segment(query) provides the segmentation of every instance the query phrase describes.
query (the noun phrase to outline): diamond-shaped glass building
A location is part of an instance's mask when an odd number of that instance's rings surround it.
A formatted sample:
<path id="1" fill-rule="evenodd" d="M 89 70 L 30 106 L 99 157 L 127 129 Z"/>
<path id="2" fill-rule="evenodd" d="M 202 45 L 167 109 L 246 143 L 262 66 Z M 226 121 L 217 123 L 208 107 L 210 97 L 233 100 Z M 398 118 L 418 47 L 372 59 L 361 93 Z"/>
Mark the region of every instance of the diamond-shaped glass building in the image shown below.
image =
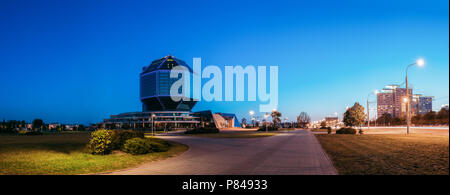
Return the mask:
<path id="1" fill-rule="evenodd" d="M 182 76 L 180 74 L 178 78 L 170 78 L 170 71 L 174 68 L 178 66 L 182 66 L 192 75 L 192 69 L 183 61 L 170 55 L 161 58 L 153 61 L 149 66 L 145 67 L 140 75 L 140 99 L 143 105 L 143 112 L 152 111 L 190 111 L 196 103 L 196 101 L 190 97 L 183 96 L 180 101 L 175 101 L 171 98 L 170 94 L 170 90 L 173 83 L 179 79 Z M 179 91 L 181 94 L 181 87 Z M 190 83 L 185 83 L 188 85 Z"/>
<path id="2" fill-rule="evenodd" d="M 209 110 L 194 112 L 190 112 L 198 101 L 185 94 L 190 94 L 192 93 L 183 92 L 182 88 L 177 89 L 176 97 L 180 100 L 176 101 L 172 98 L 170 91 L 173 84 L 181 79 L 181 73 L 182 71 L 185 75 L 189 74 L 192 79 L 193 70 L 183 61 L 170 55 L 153 61 L 147 66 L 143 67 L 140 77 L 140 89 L 139 94 L 142 105 L 142 111 L 138 112 L 128 112 L 115 115 L 111 115 L 109 119 L 104 119 L 103 123 L 97 124 L 103 128 L 113 129 L 156 130 L 191 129 L 202 127 L 214 127 L 219 128 L 240 127 L 237 117 L 233 114 L 218 113 L 214 114 Z M 170 74 L 175 68 L 178 74 L 177 78 L 171 78 Z M 184 69 L 180 72 L 176 67 Z M 188 86 L 191 83 L 183 83 Z M 187 79 L 182 82 L 191 81 Z"/>

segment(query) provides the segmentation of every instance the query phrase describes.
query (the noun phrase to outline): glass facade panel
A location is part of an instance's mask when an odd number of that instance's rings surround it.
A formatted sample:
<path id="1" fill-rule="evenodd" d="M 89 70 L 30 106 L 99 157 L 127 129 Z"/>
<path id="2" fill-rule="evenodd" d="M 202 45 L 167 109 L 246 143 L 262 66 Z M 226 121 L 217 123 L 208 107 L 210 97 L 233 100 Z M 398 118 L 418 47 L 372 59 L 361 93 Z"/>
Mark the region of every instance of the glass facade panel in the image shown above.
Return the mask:
<path id="1" fill-rule="evenodd" d="M 173 83 L 180 79 L 181 77 L 181 75 L 180 74 L 178 78 L 170 78 L 170 72 L 166 71 L 162 72 L 161 71 L 157 74 L 159 74 L 158 83 L 158 95 L 170 95 L 170 89 Z M 181 87 L 178 92 L 180 93 L 182 92 Z"/>
<path id="2" fill-rule="evenodd" d="M 156 95 L 156 74 L 152 73 L 151 73 L 141 77 L 140 84 L 140 94 L 141 98 L 145 97 L 154 96 Z"/>

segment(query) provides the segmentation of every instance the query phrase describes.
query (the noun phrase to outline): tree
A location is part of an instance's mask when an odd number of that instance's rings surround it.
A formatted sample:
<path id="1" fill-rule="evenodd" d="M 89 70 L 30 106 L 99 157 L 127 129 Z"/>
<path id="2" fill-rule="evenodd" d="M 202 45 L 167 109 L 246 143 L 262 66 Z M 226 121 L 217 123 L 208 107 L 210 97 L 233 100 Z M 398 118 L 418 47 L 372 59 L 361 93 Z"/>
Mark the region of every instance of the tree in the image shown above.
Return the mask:
<path id="1" fill-rule="evenodd" d="M 392 115 L 388 113 L 383 113 L 382 116 L 381 116 L 377 119 L 377 123 L 382 124 L 387 126 L 391 125 L 392 121 Z"/>
<path id="2" fill-rule="evenodd" d="M 438 120 L 439 124 L 447 124 L 448 126 L 449 122 L 449 110 L 445 109 L 446 108 L 441 108 L 441 110 L 437 113 L 436 118 Z"/>
<path id="3" fill-rule="evenodd" d="M 66 125 L 62 124 L 61 123 L 58 127 L 58 131 L 62 132 L 60 131 L 66 131 Z"/>
<path id="4" fill-rule="evenodd" d="M 397 117 L 395 117 L 392 119 L 392 123 L 390 124 L 395 125 L 404 125 L 406 120 L 406 119 L 401 118 Z"/>
<path id="5" fill-rule="evenodd" d="M 422 115 L 420 114 L 418 114 L 416 115 L 411 118 L 411 122 L 416 125 L 422 124 Z"/>
<path id="6" fill-rule="evenodd" d="M 325 120 L 320 123 L 321 128 L 326 128 L 327 126 L 327 124 Z"/>
<path id="7" fill-rule="evenodd" d="M 79 125 L 78 127 L 78 131 L 86 131 L 86 129 L 84 125 Z"/>
<path id="8" fill-rule="evenodd" d="M 44 124 L 42 119 L 34 119 L 32 123 L 32 127 L 34 131 L 41 130 Z"/>
<path id="9" fill-rule="evenodd" d="M 310 123 L 311 119 L 309 115 L 305 112 L 301 112 L 299 116 L 297 118 L 297 122 L 299 126 L 303 128 L 307 126 L 306 125 Z"/>
<path id="10" fill-rule="evenodd" d="M 350 126 L 351 127 L 355 126 L 359 126 L 361 130 L 361 126 L 364 122 L 366 117 L 364 110 L 364 107 L 362 106 L 357 102 L 355 104 L 344 113 L 344 117 L 343 121 L 346 126 Z"/>
<path id="11" fill-rule="evenodd" d="M 282 114 L 276 110 L 274 110 L 271 114 L 271 116 L 273 120 L 274 127 L 280 126 L 279 125 L 281 122 L 281 118 Z"/>
<path id="12" fill-rule="evenodd" d="M 2 132 L 6 131 L 6 123 L 4 118 L 3 120 L 0 127 L 0 132 Z"/>
<path id="13" fill-rule="evenodd" d="M 426 124 L 435 124 L 436 112 L 432 111 L 431 111 L 427 113 L 423 116 L 423 118 Z"/>
<path id="14" fill-rule="evenodd" d="M 242 126 L 247 126 L 247 119 L 246 118 L 242 118 L 241 123 Z"/>

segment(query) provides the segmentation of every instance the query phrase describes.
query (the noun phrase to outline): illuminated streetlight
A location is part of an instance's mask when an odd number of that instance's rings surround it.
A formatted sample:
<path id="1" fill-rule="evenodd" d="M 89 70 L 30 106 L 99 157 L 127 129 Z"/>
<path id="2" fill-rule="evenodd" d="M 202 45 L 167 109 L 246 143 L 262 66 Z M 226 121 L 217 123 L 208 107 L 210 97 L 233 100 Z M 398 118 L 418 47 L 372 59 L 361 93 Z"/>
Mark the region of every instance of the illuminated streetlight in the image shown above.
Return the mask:
<path id="1" fill-rule="evenodd" d="M 381 92 L 378 90 L 374 90 L 374 94 L 377 95 Z M 375 117 L 375 126 L 377 126 L 377 117 Z M 377 116 L 378 114 L 378 110 L 376 109 L 374 110 L 377 110 Z M 378 100 L 378 95 L 377 98 Z"/>
<path id="2" fill-rule="evenodd" d="M 154 117 L 157 116 L 153 113 L 151 116 L 152 120 L 152 134 L 154 137 Z"/>
<path id="3" fill-rule="evenodd" d="M 268 130 L 267 123 L 267 119 L 269 116 L 269 115 L 267 112 L 264 116 L 265 120 L 266 132 L 267 134 Z"/>
<path id="4" fill-rule="evenodd" d="M 379 93 L 378 90 L 374 90 L 373 93 L 369 93 L 367 97 L 367 120 L 368 122 L 367 127 L 369 131 L 370 127 L 370 107 L 369 103 L 370 105 L 369 99 L 371 95 L 375 94 L 375 95 Z"/>
<path id="5" fill-rule="evenodd" d="M 407 134 L 409 134 L 410 124 L 410 104 L 408 100 L 409 100 L 408 80 L 408 76 L 407 75 L 409 67 L 416 65 L 418 65 L 420 67 L 424 66 L 425 62 L 422 58 L 420 58 L 414 63 L 407 66 L 406 71 L 406 78 L 405 76 L 406 84 L 406 99 L 405 103 L 407 103 L 406 107 L 406 111 L 407 127 Z"/>
<path id="6" fill-rule="evenodd" d="M 417 60 L 416 63 L 419 67 L 423 67 L 425 63 L 424 61 L 425 60 L 421 58 Z"/>
<path id="7" fill-rule="evenodd" d="M 251 110 L 250 109 L 249 114 L 251 118 L 252 127 L 253 127 L 253 123 L 254 117 L 253 119 L 254 112 L 255 111 Z"/>

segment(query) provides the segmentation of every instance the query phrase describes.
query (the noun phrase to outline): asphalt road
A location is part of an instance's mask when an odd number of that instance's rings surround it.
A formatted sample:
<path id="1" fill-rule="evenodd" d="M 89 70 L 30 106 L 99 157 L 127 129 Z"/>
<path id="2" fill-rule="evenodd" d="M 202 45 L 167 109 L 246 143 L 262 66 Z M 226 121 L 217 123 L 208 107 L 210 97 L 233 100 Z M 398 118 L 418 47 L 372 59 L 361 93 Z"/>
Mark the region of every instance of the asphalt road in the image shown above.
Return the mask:
<path id="1" fill-rule="evenodd" d="M 113 172 L 108 174 L 147 175 L 171 175 L 175 174 L 188 175 L 226 175 L 230 174 L 249 175 L 259 175 L 263 174 L 278 175 L 292 174 L 297 175 L 332 175 L 337 174 L 335 169 L 313 134 L 306 130 L 295 130 L 297 131 L 284 132 L 274 136 L 259 138 L 205 138 L 190 136 L 170 135 L 172 136 L 160 136 L 162 138 L 171 140 L 185 144 L 189 146 L 189 150 L 179 156 L 155 162 L 151 162 L 134 168 Z"/>

